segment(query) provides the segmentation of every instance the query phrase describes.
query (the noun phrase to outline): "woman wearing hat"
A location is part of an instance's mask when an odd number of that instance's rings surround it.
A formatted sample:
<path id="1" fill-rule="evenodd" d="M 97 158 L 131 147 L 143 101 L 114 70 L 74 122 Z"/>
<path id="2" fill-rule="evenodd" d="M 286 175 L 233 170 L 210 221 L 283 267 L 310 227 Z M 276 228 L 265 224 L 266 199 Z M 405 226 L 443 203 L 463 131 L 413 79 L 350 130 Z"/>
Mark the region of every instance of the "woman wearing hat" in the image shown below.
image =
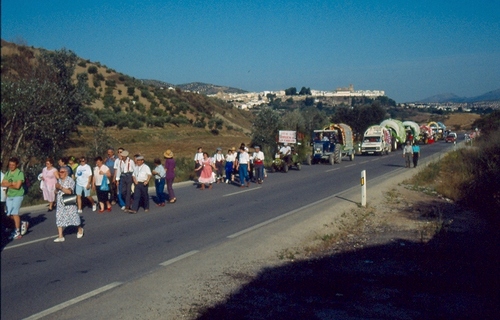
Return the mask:
<path id="1" fill-rule="evenodd" d="M 176 199 L 175 194 L 173 188 L 173 184 L 175 177 L 175 171 L 176 163 L 174 159 L 174 155 L 172 151 L 168 150 L 164 152 L 164 157 L 166 158 L 165 163 L 166 178 L 167 190 L 169 198 L 169 203 L 175 203 Z"/>

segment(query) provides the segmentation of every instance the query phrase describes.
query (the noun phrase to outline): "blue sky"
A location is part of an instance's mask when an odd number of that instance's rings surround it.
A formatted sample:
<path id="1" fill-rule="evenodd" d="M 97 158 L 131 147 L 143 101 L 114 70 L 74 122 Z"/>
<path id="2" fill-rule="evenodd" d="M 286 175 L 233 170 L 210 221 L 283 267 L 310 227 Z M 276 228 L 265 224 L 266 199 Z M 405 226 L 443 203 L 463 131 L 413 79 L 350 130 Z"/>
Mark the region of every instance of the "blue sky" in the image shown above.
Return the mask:
<path id="1" fill-rule="evenodd" d="M 375 1 L 336 1 L 332 0 L 288 1 L 259 0 L 201 1 L 131 1 L 3 0 L 1 4 L 1 38 L 51 50 L 65 48 L 73 51 L 82 58 L 98 61 L 110 68 L 139 79 L 155 79 L 177 84 L 192 82 L 203 82 L 240 88 L 249 91 L 277 90 L 303 86 L 319 90 L 332 90 L 352 84 L 359 90 L 385 90 L 387 96 L 399 102 L 413 101 L 442 93 L 450 93 L 470 97 L 500 88 L 500 4 L 496 1 L 426 1 L 385 0 Z"/>

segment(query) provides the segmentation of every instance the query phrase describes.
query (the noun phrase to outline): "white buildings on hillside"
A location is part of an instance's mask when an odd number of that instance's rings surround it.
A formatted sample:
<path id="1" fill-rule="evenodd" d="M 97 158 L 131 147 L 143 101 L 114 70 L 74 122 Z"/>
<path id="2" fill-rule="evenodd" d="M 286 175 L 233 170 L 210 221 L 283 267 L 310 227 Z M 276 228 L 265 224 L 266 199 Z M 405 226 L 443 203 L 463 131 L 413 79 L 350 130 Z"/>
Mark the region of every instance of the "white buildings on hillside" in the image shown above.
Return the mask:
<path id="1" fill-rule="evenodd" d="M 355 90 L 352 84 L 347 88 L 338 88 L 333 91 L 329 91 L 311 90 L 311 96 L 286 96 L 285 90 L 275 91 L 251 92 L 241 94 L 225 93 L 221 92 L 209 96 L 213 96 L 231 103 L 235 106 L 241 109 L 248 109 L 268 102 L 268 94 L 274 95 L 274 99 L 279 98 L 283 100 L 291 98 L 295 100 L 305 99 L 307 97 L 365 97 L 374 98 L 385 95 L 385 92 L 381 90 Z"/>

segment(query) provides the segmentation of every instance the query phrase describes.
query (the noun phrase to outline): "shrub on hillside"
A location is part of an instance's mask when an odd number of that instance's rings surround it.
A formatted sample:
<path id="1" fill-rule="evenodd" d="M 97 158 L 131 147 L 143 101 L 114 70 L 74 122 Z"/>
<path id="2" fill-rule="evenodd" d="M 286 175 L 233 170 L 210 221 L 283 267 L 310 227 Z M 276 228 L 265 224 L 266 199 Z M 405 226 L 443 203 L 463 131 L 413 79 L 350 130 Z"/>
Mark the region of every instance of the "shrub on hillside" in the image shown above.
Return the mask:
<path id="1" fill-rule="evenodd" d="M 97 67 L 92 65 L 93 66 L 89 66 L 87 70 L 88 73 L 91 74 L 97 74 L 98 70 L 98 68 Z"/>

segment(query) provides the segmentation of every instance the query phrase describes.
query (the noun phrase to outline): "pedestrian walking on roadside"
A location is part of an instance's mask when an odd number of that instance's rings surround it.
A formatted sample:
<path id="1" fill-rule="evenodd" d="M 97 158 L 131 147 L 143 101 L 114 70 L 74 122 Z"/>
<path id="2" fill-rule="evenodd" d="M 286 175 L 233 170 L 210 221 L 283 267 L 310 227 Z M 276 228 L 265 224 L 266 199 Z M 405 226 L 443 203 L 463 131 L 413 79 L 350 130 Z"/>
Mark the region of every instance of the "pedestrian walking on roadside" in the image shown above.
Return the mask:
<path id="1" fill-rule="evenodd" d="M 6 201 L 7 215 L 14 222 L 14 230 L 9 238 L 14 240 L 21 239 L 23 235 L 27 232 L 29 225 L 27 221 L 21 221 L 19 213 L 24 196 L 24 190 L 23 185 L 25 182 L 25 177 L 23 172 L 18 167 L 19 163 L 19 159 L 15 157 L 10 157 L 8 164 L 8 169 L 3 178 L 0 186 L 7 188 L 7 197 Z"/>
<path id="2" fill-rule="evenodd" d="M 109 148 L 107 151 L 107 156 L 104 162 L 105 165 L 109 168 L 111 176 L 110 180 L 109 187 L 110 200 L 112 205 L 116 204 L 117 200 L 117 186 L 115 182 L 115 164 L 118 159 L 118 157 L 116 156 L 113 148 Z"/>
<path id="3" fill-rule="evenodd" d="M 201 167 L 203 160 L 203 151 L 202 147 L 198 147 L 197 152 L 194 157 L 195 167 L 194 169 L 197 176 L 199 178 L 201 174 L 201 169 L 199 170 L 200 166 Z"/>
<path id="4" fill-rule="evenodd" d="M 413 161 L 414 167 L 417 167 L 418 161 L 420 157 L 420 149 L 419 145 L 415 143 L 412 147 L 413 157 Z"/>
<path id="5" fill-rule="evenodd" d="M 138 210 L 141 203 L 143 204 L 145 212 L 149 212 L 149 197 L 148 190 L 149 182 L 152 176 L 151 168 L 146 164 L 143 156 L 140 155 L 135 158 L 137 163 L 132 176 L 134 185 L 134 200 L 132 206 L 128 213 L 136 214 Z"/>
<path id="6" fill-rule="evenodd" d="M 154 161 L 155 167 L 152 171 L 153 176 L 154 175 L 157 206 L 165 206 L 165 195 L 164 191 L 165 187 L 165 181 L 166 171 L 159 158 L 155 158 Z"/>
<path id="7" fill-rule="evenodd" d="M 99 206 L 99 213 L 103 213 L 106 209 L 109 213 L 112 209 L 110 201 L 110 188 L 112 175 L 109 167 L 104 164 L 103 158 L 99 156 L 95 158 L 94 176 L 92 184 L 93 188 L 96 192 L 98 200 Z"/>
<path id="8" fill-rule="evenodd" d="M 215 164 L 216 170 L 216 177 L 217 183 L 221 182 L 223 181 L 224 167 L 224 156 L 222 153 L 222 148 L 218 147 L 215 154 L 214 155 L 213 159 Z"/>
<path id="9" fill-rule="evenodd" d="M 407 142 L 404 148 L 403 149 L 403 158 L 405 158 L 405 166 L 406 168 L 410 168 L 411 161 L 413 153 L 413 150 L 410 141 L 407 141 Z"/>
<path id="10" fill-rule="evenodd" d="M 132 176 L 135 169 L 135 163 L 129 157 L 129 153 L 126 149 L 121 152 L 121 158 L 116 174 L 116 179 L 120 189 L 122 199 L 125 204 L 120 208 L 125 211 L 130 210 L 132 203 L 132 190 L 133 178 Z"/>
<path id="11" fill-rule="evenodd" d="M 253 163 L 254 165 L 256 182 L 260 184 L 262 184 L 264 177 L 264 153 L 261 151 L 260 146 L 256 146 L 254 147 L 255 151 L 252 156 Z"/>
<path id="12" fill-rule="evenodd" d="M 205 189 L 205 184 L 207 184 L 210 186 L 207 188 L 211 189 L 212 185 L 215 181 L 216 180 L 214 176 L 213 171 L 215 168 L 212 158 L 208 157 L 208 153 L 204 152 L 203 155 L 203 160 L 201 166 L 196 170 L 201 171 L 199 179 L 200 185 L 200 189 L 203 190 Z"/>
<path id="13" fill-rule="evenodd" d="M 245 181 L 246 183 L 246 187 L 250 187 L 250 179 L 248 173 L 248 172 L 250 168 L 250 158 L 248 154 L 248 148 L 244 146 L 240 148 L 239 156 L 237 162 L 237 168 L 236 168 L 239 173 L 240 188 L 241 187 L 245 187 Z"/>
<path id="14" fill-rule="evenodd" d="M 76 174 L 76 187 L 75 189 L 77 196 L 78 213 L 82 213 L 83 203 L 82 195 L 89 200 L 92 206 L 92 211 L 97 211 L 97 205 L 91 195 L 92 181 L 93 178 L 92 173 L 92 168 L 87 163 L 86 158 L 82 156 L 80 159 L 80 165 L 76 169 L 75 176 Z"/>
<path id="15" fill-rule="evenodd" d="M 234 164 L 235 160 L 235 156 L 236 156 L 233 149 L 235 149 L 234 147 L 230 149 L 229 148 L 225 159 L 225 181 L 227 184 L 232 181 L 234 180 L 233 171 Z"/>
<path id="16" fill-rule="evenodd" d="M 42 187 L 43 197 L 45 201 L 48 201 L 48 212 L 52 211 L 55 203 L 55 185 L 59 177 L 58 170 L 54 166 L 54 160 L 50 157 L 46 159 L 45 166 L 42 171 L 41 178 L 43 182 Z"/>
<path id="17" fill-rule="evenodd" d="M 63 228 L 70 226 L 78 226 L 77 239 L 83 238 L 84 230 L 81 225 L 81 220 L 78 212 L 77 205 L 69 205 L 64 204 L 63 197 L 64 194 L 72 194 L 75 187 L 75 182 L 69 175 L 69 167 L 64 166 L 59 169 L 59 179 L 55 186 L 57 195 L 56 220 L 56 224 L 58 231 L 58 237 L 53 242 L 64 242 L 65 240 Z"/>
<path id="18" fill-rule="evenodd" d="M 170 150 L 165 151 L 164 156 L 166 160 L 165 161 L 165 167 L 166 175 L 165 173 L 167 189 L 169 203 L 175 203 L 176 201 L 176 197 L 173 188 L 173 184 L 176 174 L 175 172 L 176 168 L 176 161 L 175 161 L 173 152 L 169 149 Z"/>

